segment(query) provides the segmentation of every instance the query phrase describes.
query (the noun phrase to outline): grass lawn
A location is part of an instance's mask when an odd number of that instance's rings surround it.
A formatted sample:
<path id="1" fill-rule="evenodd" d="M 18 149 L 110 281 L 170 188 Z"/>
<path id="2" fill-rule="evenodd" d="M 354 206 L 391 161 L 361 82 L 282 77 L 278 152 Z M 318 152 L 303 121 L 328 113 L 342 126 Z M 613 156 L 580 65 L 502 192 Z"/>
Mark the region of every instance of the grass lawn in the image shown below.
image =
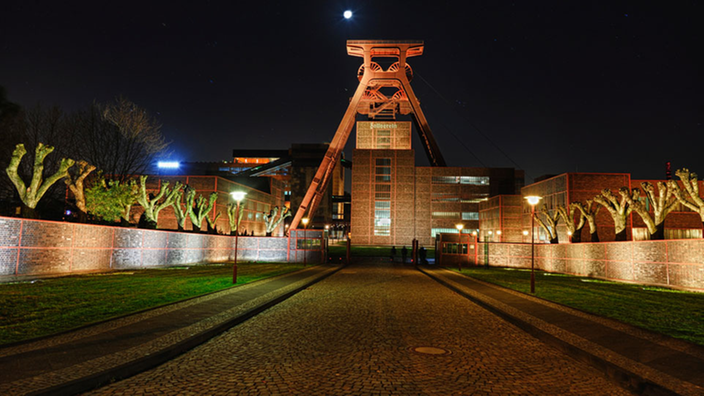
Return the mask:
<path id="1" fill-rule="evenodd" d="M 59 332 L 84 325 L 224 289 L 232 286 L 232 264 L 222 264 L 127 271 L 64 277 L 20 283 L 0 284 L 0 345 Z M 239 263 L 238 268 L 238 285 L 304 268 L 302 264 L 275 263 Z"/>
<path id="2" fill-rule="evenodd" d="M 614 319 L 655 332 L 686 340 L 693 343 L 704 345 L 704 293 L 688 292 L 671 289 L 632 284 L 628 284 L 567 275 L 546 273 L 536 270 L 536 296 L 551 301 L 587 312 Z M 462 273 L 475 278 L 529 294 L 530 284 L 530 271 L 526 270 L 474 267 L 462 268 Z"/>

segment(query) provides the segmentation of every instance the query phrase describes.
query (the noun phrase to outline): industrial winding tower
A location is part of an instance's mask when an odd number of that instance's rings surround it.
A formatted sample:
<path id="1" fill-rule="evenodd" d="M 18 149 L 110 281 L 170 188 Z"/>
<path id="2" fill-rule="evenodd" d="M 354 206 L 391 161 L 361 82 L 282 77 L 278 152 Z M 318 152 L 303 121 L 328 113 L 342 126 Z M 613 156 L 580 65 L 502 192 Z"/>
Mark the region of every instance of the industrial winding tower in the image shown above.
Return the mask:
<path id="1" fill-rule="evenodd" d="M 333 169 L 338 161 L 354 126 L 357 113 L 367 115 L 370 120 L 395 120 L 398 114 L 405 115 L 410 114 L 425 150 L 431 166 L 447 166 L 435 141 L 427 121 L 420 107 L 419 102 L 410 85 L 414 73 L 405 59 L 423 54 L 424 46 L 423 41 L 353 40 L 348 40 L 347 45 L 348 55 L 364 58 L 358 72 L 359 84 L 329 147 L 290 225 L 290 229 L 296 229 L 305 214 L 313 215 L 331 179 Z M 381 65 L 390 64 L 385 70 Z"/>

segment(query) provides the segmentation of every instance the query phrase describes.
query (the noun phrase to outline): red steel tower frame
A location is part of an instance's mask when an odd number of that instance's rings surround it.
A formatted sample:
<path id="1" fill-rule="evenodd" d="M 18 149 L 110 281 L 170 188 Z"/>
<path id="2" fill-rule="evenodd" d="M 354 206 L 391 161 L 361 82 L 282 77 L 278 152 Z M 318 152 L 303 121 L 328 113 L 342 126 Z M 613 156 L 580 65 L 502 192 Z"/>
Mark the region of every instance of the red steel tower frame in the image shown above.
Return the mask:
<path id="1" fill-rule="evenodd" d="M 306 212 L 313 214 L 317 208 L 331 178 L 333 169 L 339 160 L 355 123 L 357 114 L 365 114 L 371 119 L 395 119 L 397 114 L 411 115 L 431 166 L 446 166 L 445 161 L 436 143 L 418 100 L 410 85 L 413 74 L 411 67 L 406 62 L 406 58 L 423 55 L 424 41 L 351 40 L 347 40 L 347 55 L 362 57 L 364 61 L 358 72 L 359 85 L 354 94 L 330 145 L 290 225 L 290 229 L 296 229 Z M 380 58 L 396 60 L 386 70 L 378 63 L 373 60 Z"/>

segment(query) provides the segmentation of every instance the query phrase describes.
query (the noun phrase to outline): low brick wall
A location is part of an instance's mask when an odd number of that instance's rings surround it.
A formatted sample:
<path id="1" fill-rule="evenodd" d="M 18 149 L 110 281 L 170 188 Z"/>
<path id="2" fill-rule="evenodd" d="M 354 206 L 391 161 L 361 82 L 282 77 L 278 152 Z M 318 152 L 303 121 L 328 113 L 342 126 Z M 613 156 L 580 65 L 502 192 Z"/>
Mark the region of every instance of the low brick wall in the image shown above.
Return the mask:
<path id="1" fill-rule="evenodd" d="M 685 239 L 679 240 L 616 242 L 563 244 L 535 244 L 535 267 L 544 271 L 571 274 L 598 278 L 704 291 L 704 239 Z M 531 245 L 516 243 L 479 243 L 477 258 L 478 264 L 486 265 L 488 256 L 488 265 L 502 267 L 531 268 Z"/>
<path id="2" fill-rule="evenodd" d="M 0 217 L 0 276 L 68 274 L 74 273 L 213 263 L 232 261 L 235 257 L 235 243 L 237 238 L 237 259 L 241 261 L 276 262 L 304 262 L 304 250 L 297 249 L 296 237 L 265 237 L 243 236 L 239 237 L 117 227 Z M 321 263 L 324 257 L 323 250 L 325 245 L 322 241 L 315 244 L 315 250 L 306 250 L 305 260 L 310 263 Z M 321 240 L 322 231 L 310 230 L 305 235 L 308 240 Z"/>

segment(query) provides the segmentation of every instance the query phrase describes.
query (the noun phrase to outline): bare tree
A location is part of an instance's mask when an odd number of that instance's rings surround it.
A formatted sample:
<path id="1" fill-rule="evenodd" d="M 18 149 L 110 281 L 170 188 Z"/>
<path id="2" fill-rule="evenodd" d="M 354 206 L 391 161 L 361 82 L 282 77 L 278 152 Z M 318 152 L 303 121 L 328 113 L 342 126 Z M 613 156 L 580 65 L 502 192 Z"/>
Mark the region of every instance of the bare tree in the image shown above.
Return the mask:
<path id="1" fill-rule="evenodd" d="M 244 210 L 243 206 L 236 203 L 229 203 L 227 209 L 227 213 L 229 222 L 230 230 L 230 235 L 237 235 L 239 232 L 239 227 L 244 214 Z M 237 209 L 239 205 L 239 212 Z"/>
<path id="2" fill-rule="evenodd" d="M 702 222 L 703 229 L 704 231 L 704 201 L 700 195 L 698 178 L 696 173 L 692 172 L 685 168 L 676 171 L 676 175 L 680 178 L 687 194 L 687 197 L 685 195 L 674 180 L 670 180 L 669 184 L 678 201 L 683 205 L 693 211 L 699 214 Z"/>
<path id="3" fill-rule="evenodd" d="M 177 196 L 176 192 L 182 188 L 182 184 L 178 181 L 172 190 L 168 188 L 170 182 L 162 182 L 159 192 L 154 197 L 146 191 L 146 183 L 147 175 L 140 176 L 140 193 L 137 198 L 137 202 L 144 208 L 143 220 L 140 220 L 140 227 L 142 228 L 157 229 L 158 215 L 160 211 L 169 206 L 174 202 Z"/>
<path id="4" fill-rule="evenodd" d="M 271 236 L 274 231 L 286 218 L 292 216 L 288 208 L 284 206 L 279 217 L 277 219 L 277 215 L 279 211 L 279 207 L 275 206 L 270 212 L 269 214 L 264 216 L 265 223 L 266 227 L 266 236 Z"/>
<path id="5" fill-rule="evenodd" d="M 632 192 L 626 187 L 622 187 L 619 189 L 619 193 L 622 199 L 618 200 L 609 189 L 602 190 L 601 195 L 595 196 L 594 201 L 606 208 L 612 217 L 615 225 L 615 241 L 627 241 L 627 234 L 626 227 L 628 217 L 632 211 L 632 207 L 629 203 L 629 198 L 634 201 L 639 200 L 639 190 L 635 188 Z"/>
<path id="6" fill-rule="evenodd" d="M 83 131 L 92 139 L 84 139 L 88 144 L 84 149 L 86 159 L 109 175 L 123 179 L 132 175 L 145 173 L 158 154 L 163 153 L 169 145 L 161 133 L 161 125 L 144 110 L 123 97 L 119 97 L 113 104 L 103 106 L 94 104 L 84 117 L 86 125 Z M 100 121 L 104 120 L 108 121 L 108 125 Z"/>
<path id="7" fill-rule="evenodd" d="M 669 185 L 664 182 L 658 182 L 658 196 L 655 195 L 655 186 L 649 182 L 642 182 L 641 185 L 653 210 L 652 215 L 644 203 L 639 200 L 635 200 L 630 196 L 625 196 L 629 204 L 633 209 L 643 220 L 648 230 L 651 240 L 660 240 L 664 239 L 664 222 L 667 215 L 675 208 L 678 201 Z"/>
<path id="8" fill-rule="evenodd" d="M 208 233 L 215 234 L 217 234 L 217 229 L 216 224 L 218 220 L 221 216 L 221 212 L 218 211 L 216 215 L 213 217 L 209 215 L 206 215 L 205 219 L 207 223 L 207 225 Z M 217 193 L 212 193 L 215 194 L 217 199 Z M 212 199 L 212 194 L 211 197 Z"/>
<path id="9" fill-rule="evenodd" d="M 36 146 L 32 178 L 28 187 L 18 173 L 18 168 L 22 159 L 27 152 L 23 144 L 16 145 L 15 149 L 6 172 L 12 182 L 16 188 L 23 205 L 22 213 L 23 217 L 32 218 L 36 218 L 37 216 L 35 209 L 40 200 L 51 186 L 59 180 L 67 176 L 69 168 L 74 165 L 74 160 L 66 158 L 62 159 L 58 169 L 55 173 L 44 179 L 44 161 L 46 157 L 54 151 L 54 147 L 40 143 Z"/>
<path id="10" fill-rule="evenodd" d="M 84 182 L 87 176 L 96 169 L 96 167 L 87 163 L 86 161 L 81 160 L 77 162 L 77 171 L 74 175 L 69 171 L 64 181 L 74 196 L 76 208 L 79 210 L 79 221 L 84 222 L 87 220 L 87 213 L 85 193 L 84 186 Z"/>
<path id="11" fill-rule="evenodd" d="M 586 220 L 589 226 L 590 234 L 590 242 L 599 242 L 598 229 L 596 223 L 596 216 L 600 210 L 601 206 L 595 205 L 594 200 L 586 200 L 585 203 L 577 202 L 571 203 L 570 205 L 575 207 L 581 212 L 582 218 Z"/>
<path id="12" fill-rule="evenodd" d="M 581 231 L 585 224 L 585 217 L 579 213 L 579 218 L 576 226 L 574 222 L 575 212 L 578 211 L 577 207 L 573 204 L 569 204 L 569 210 L 562 205 L 558 205 L 556 209 L 558 214 L 565 224 L 568 232 L 571 234 L 571 242 L 576 243 L 581 242 Z"/>
<path id="13" fill-rule="evenodd" d="M 184 189 L 180 189 L 176 192 L 176 196 L 172 205 L 176 217 L 177 223 L 178 231 L 185 231 L 185 220 L 189 217 L 192 210 L 192 206 L 187 205 L 183 206 L 183 201 Z M 186 187 L 186 191 L 190 191 L 190 187 Z"/>
<path id="14" fill-rule="evenodd" d="M 197 199 L 195 199 L 195 190 L 190 190 L 186 197 L 187 205 L 192 206 L 193 208 L 189 215 L 192 223 L 194 231 L 201 231 L 203 221 L 208 215 L 213 208 L 217 197 L 217 193 L 212 193 L 207 201 L 202 195 L 199 195 Z"/>
<path id="15" fill-rule="evenodd" d="M 552 213 L 547 209 L 547 205 L 544 205 L 539 213 L 543 215 L 544 221 L 536 212 L 535 218 L 548 235 L 550 239 L 551 244 L 559 243 L 558 238 L 556 226 L 559 220 L 559 215 L 557 210 Z"/>

